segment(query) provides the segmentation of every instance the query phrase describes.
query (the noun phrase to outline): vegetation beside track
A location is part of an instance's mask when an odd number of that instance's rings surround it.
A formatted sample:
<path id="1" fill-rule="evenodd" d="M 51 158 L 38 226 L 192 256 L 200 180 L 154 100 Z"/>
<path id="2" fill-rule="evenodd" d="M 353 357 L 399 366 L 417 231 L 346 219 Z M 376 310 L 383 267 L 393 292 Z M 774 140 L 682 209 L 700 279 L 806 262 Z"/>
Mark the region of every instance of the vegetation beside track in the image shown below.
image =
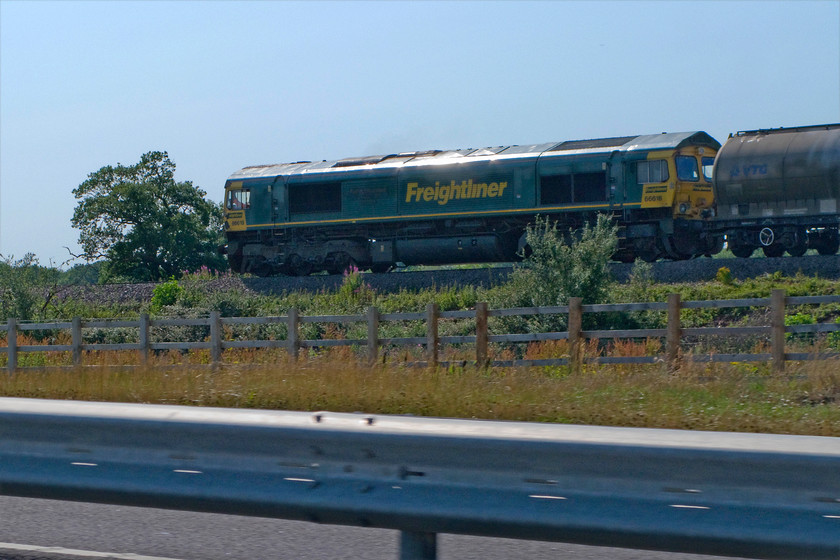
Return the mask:
<path id="1" fill-rule="evenodd" d="M 282 350 L 226 350 L 221 368 L 211 368 L 207 351 L 158 353 L 147 368 L 125 368 L 126 363 L 138 363 L 137 356 L 88 356 L 85 361 L 102 367 L 18 372 L 0 376 L 0 395 L 7 396 L 311 410 L 322 410 L 669 428 L 784 433 L 840 436 L 840 361 L 790 363 L 784 375 L 773 375 L 767 363 L 694 364 L 686 360 L 675 373 L 668 373 L 664 365 L 612 366 L 585 365 L 579 373 L 563 367 L 477 369 L 469 366 L 429 369 L 406 367 L 412 356 L 393 353 L 373 367 L 365 366 L 351 347 L 309 352 L 293 364 Z M 57 298 L 33 264 L 8 265 L 0 270 L 0 321 L 23 311 L 30 314 L 22 319 L 45 321 L 73 317 L 137 318 L 141 312 L 158 317 L 199 317 L 217 309 L 224 316 L 281 316 L 294 307 L 303 315 L 357 314 L 374 305 L 383 313 L 421 311 L 432 301 L 443 310 L 470 309 L 483 300 L 493 309 L 518 305 L 562 305 L 574 292 L 577 277 L 573 274 L 538 274 L 526 266 L 511 282 L 493 287 L 442 287 L 385 294 L 372 289 L 358 271 L 347 271 L 339 288 L 316 293 L 286 292 L 274 296 L 245 291 L 240 278 L 203 269 L 159 284 L 147 300 L 116 302 Z M 683 301 L 712 299 L 767 298 L 773 289 L 783 288 L 789 296 L 840 294 L 840 282 L 799 275 L 770 274 L 738 281 L 722 267 L 714 281 L 668 285 L 654 283 L 650 265 L 638 262 L 628 283 L 617 284 L 604 275 L 583 295 L 585 303 L 664 301 L 669 293 L 679 293 Z M 747 325 L 767 324 L 764 308 L 683 309 L 683 326 Z M 666 319 L 664 312 L 632 312 L 603 316 L 584 328 L 662 328 Z M 495 357 L 549 358 L 569 354 L 564 341 L 494 348 Z M 840 314 L 839 305 L 787 307 L 789 324 L 836 321 Z M 792 336 L 789 348 L 797 351 L 840 350 L 840 337 L 831 332 L 827 337 Z M 660 353 L 659 340 L 610 343 L 610 355 L 651 355 Z M 20 354 L 19 366 L 66 365 L 67 352 Z M 504 333 L 563 327 L 562 321 L 549 326 L 522 319 L 492 318 Z M 422 336 L 423 326 L 408 322 L 389 326 L 383 337 Z M 691 344 L 733 344 L 750 351 L 760 350 L 765 341 L 756 337 L 737 341 L 687 341 Z M 327 334 L 311 323 L 302 336 L 315 339 L 323 334 L 356 338 L 347 328 L 336 324 Z M 17 344 L 35 344 L 50 339 L 59 343 L 66 333 L 32 331 Z M 439 334 L 468 334 L 475 324 L 454 319 Z M 471 350 L 453 347 L 441 359 L 470 360 Z M 573 262 L 586 269 L 592 261 L 562 253 L 558 267 Z M 97 342 L 123 342 L 106 337 L 126 337 L 126 333 L 110 335 L 90 329 Z"/>

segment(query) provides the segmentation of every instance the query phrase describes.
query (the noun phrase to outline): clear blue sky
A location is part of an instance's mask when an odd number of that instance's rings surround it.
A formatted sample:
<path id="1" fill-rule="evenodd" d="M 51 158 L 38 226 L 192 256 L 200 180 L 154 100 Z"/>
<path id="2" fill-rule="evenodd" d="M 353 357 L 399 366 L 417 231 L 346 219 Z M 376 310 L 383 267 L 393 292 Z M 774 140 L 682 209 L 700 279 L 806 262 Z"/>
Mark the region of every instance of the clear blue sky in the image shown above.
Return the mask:
<path id="1" fill-rule="evenodd" d="M 190 180 L 220 202 L 226 176 L 247 165 L 345 157 L 424 149 L 477 147 L 703 129 L 722 142 L 730 132 L 747 129 L 840 122 L 840 1 L 596 2 L 592 1 L 426 2 L 28 1 L 0 0 L 0 253 L 7 257 L 34 252 L 44 264 L 59 264 L 79 248 L 70 221 L 76 202 L 71 191 L 103 165 L 136 163 L 145 151 L 166 150 L 177 166 L 177 180 Z"/>

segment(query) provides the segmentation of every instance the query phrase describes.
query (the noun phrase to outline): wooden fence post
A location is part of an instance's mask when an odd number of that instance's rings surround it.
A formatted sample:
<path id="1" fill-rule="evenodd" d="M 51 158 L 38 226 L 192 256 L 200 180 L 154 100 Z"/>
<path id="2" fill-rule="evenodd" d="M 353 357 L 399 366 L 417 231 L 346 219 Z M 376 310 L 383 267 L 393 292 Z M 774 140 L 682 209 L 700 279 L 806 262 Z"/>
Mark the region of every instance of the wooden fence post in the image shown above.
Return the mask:
<path id="1" fill-rule="evenodd" d="M 785 290 L 781 289 L 774 289 L 771 293 L 771 343 L 772 369 L 774 373 L 783 373 L 785 368 Z"/>
<path id="2" fill-rule="evenodd" d="M 374 307 L 369 307 L 367 311 L 367 324 L 368 330 L 367 334 L 368 352 L 368 363 L 371 365 L 375 364 L 379 356 L 379 311 Z"/>
<path id="3" fill-rule="evenodd" d="M 297 360 L 299 353 L 300 346 L 299 335 L 299 316 L 297 308 L 291 308 L 288 310 L 287 323 L 287 352 L 291 360 Z"/>
<path id="4" fill-rule="evenodd" d="M 678 367 L 681 332 L 680 315 L 680 308 L 681 306 L 680 295 L 676 293 L 668 294 L 667 303 L 666 355 L 666 365 L 669 372 L 673 373 Z"/>
<path id="5" fill-rule="evenodd" d="M 7 369 L 9 374 L 13 373 L 17 368 L 17 320 L 14 318 L 9 318 L 7 324 Z"/>
<path id="6" fill-rule="evenodd" d="M 438 350 L 439 342 L 438 331 L 439 309 L 437 303 L 428 303 L 426 313 L 427 338 L 426 345 L 427 363 L 429 367 L 436 367 L 438 363 Z"/>
<path id="7" fill-rule="evenodd" d="M 211 361 L 215 366 L 221 362 L 222 347 L 221 326 L 221 318 L 219 310 L 210 311 L 210 318 L 209 316 L 210 326 L 211 350 Z"/>
<path id="8" fill-rule="evenodd" d="M 570 369 L 577 374 L 580 370 L 582 360 L 583 340 L 581 335 L 582 327 L 582 298 L 578 297 L 572 297 L 569 301 L 568 330 L 568 336 L 570 359 Z"/>
<path id="9" fill-rule="evenodd" d="M 80 317 L 73 317 L 71 324 L 72 355 L 73 365 L 77 366 L 81 365 L 82 357 L 82 326 Z"/>
<path id="10" fill-rule="evenodd" d="M 476 315 L 476 355 L 477 367 L 486 367 L 488 363 L 488 304 L 485 302 L 478 302 L 475 309 Z"/>
<path id="11" fill-rule="evenodd" d="M 150 352 L 150 341 L 149 337 L 150 327 L 150 321 L 148 313 L 142 313 L 139 318 L 139 337 L 138 337 L 140 356 L 143 365 L 147 365 L 149 360 Z"/>

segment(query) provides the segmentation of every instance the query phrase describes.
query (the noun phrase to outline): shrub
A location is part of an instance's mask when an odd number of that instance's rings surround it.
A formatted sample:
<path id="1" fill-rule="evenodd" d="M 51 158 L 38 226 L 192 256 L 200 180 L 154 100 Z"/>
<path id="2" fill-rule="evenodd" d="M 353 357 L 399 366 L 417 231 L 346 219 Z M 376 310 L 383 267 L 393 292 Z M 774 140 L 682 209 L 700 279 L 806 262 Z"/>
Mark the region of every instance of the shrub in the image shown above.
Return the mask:
<path id="1" fill-rule="evenodd" d="M 174 277 L 170 277 L 168 281 L 155 286 L 151 300 L 151 305 L 150 310 L 155 313 L 159 312 L 164 306 L 170 306 L 175 304 L 183 290 Z"/>
<path id="2" fill-rule="evenodd" d="M 837 350 L 840 350 L 840 331 L 829 332 L 827 338 L 827 342 L 830 348 Z M 835 320 L 835 324 L 840 324 L 840 316 Z"/>
<path id="3" fill-rule="evenodd" d="M 722 284 L 729 286 L 729 285 L 733 285 L 734 281 L 730 268 L 724 266 L 719 268 L 716 274 L 716 280 Z"/>
<path id="4" fill-rule="evenodd" d="M 557 223 L 538 217 L 534 225 L 527 226 L 526 239 L 530 251 L 521 264 L 514 268 L 507 285 L 500 291 L 501 301 L 492 302 L 495 307 L 521 307 L 566 305 L 571 297 L 582 297 L 585 303 L 598 303 L 606 300 L 612 280 L 608 264 L 618 245 L 617 228 L 606 215 L 599 215 L 594 225 L 587 223 L 578 231 L 569 230 L 565 234 L 559 230 Z M 546 330 L 565 330 L 565 316 L 534 316 L 526 320 L 528 327 Z"/>
<path id="5" fill-rule="evenodd" d="M 799 312 L 793 315 L 789 315 L 785 317 L 785 326 L 800 325 L 809 325 L 817 323 L 815 319 L 812 315 L 805 313 Z M 807 342 L 812 342 L 814 338 L 814 333 L 786 333 L 786 339 Z"/>

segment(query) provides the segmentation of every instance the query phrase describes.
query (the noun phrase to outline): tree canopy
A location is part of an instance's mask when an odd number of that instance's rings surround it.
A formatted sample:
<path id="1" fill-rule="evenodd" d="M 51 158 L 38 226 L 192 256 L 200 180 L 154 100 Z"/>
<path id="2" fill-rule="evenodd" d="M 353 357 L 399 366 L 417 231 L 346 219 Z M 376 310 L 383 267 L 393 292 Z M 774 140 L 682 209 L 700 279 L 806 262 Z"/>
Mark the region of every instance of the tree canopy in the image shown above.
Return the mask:
<path id="1" fill-rule="evenodd" d="M 140 281 L 156 281 L 162 278 L 179 277 L 183 271 L 192 271 L 204 266 L 221 271 L 228 266 L 216 247 L 222 243 L 222 205 L 204 199 L 206 193 L 188 181 L 176 182 L 174 178 L 175 165 L 166 152 L 152 151 L 142 155 L 138 164 L 106 166 L 91 174 L 73 192 L 78 202 L 72 220 L 73 227 L 80 230 L 79 242 L 83 249 L 83 257 L 88 261 L 104 259 L 102 274 L 106 279 L 119 277 Z"/>

